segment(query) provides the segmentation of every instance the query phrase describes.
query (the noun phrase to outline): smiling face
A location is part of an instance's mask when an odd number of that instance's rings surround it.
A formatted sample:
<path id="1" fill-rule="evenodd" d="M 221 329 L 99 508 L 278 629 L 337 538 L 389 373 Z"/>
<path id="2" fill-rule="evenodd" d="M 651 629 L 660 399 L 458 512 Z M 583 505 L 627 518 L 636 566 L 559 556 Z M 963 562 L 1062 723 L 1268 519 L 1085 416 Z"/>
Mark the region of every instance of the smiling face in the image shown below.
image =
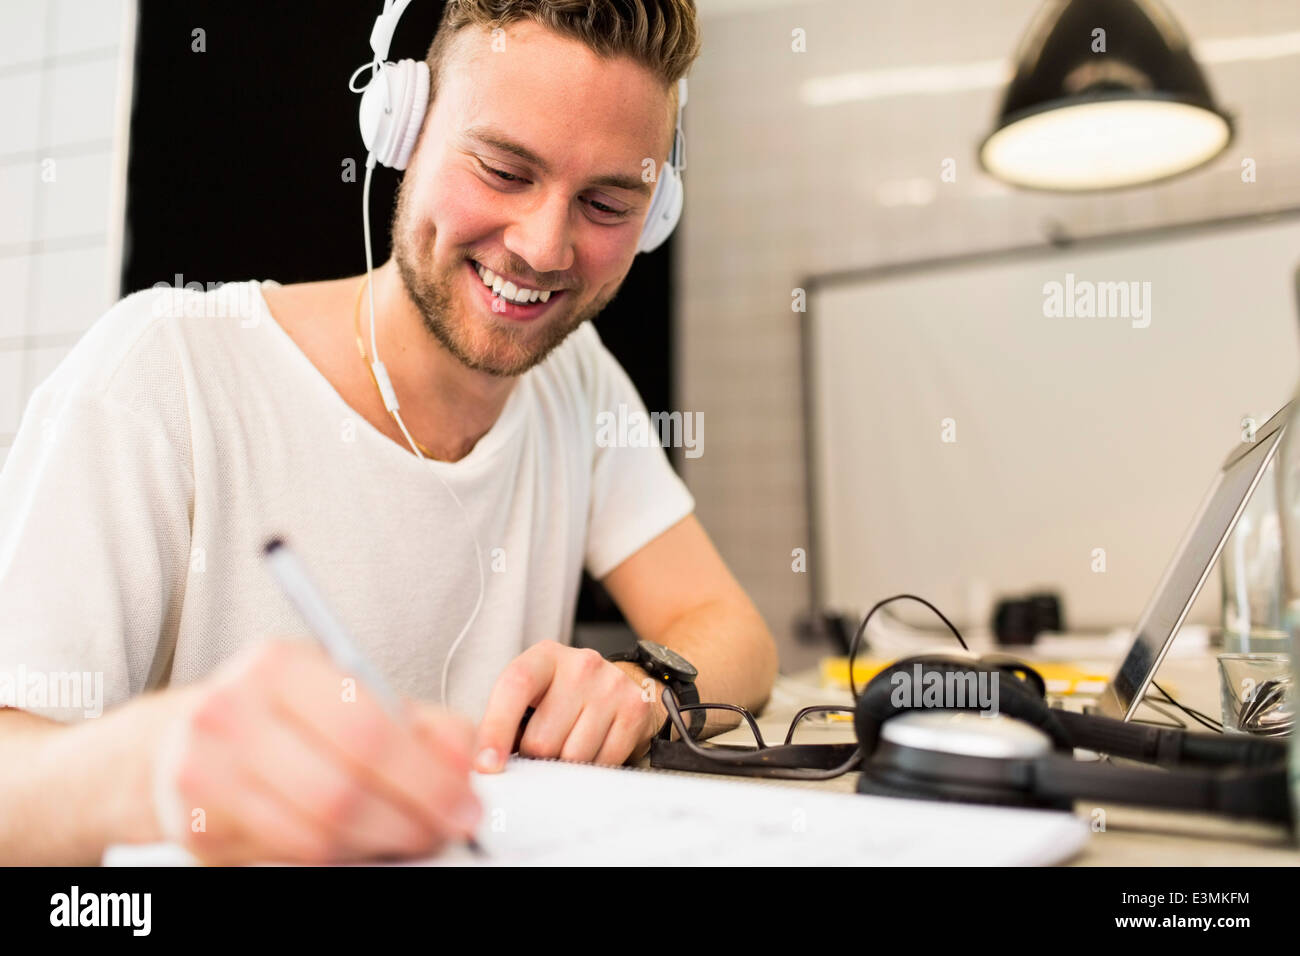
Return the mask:
<path id="1" fill-rule="evenodd" d="M 494 50 L 489 31 L 467 27 L 448 50 L 434 101 L 399 191 L 393 225 L 393 254 L 406 289 L 435 338 L 465 366 L 497 376 L 515 376 L 534 366 L 583 322 L 594 317 L 613 298 L 631 265 L 654 185 L 641 179 L 647 158 L 662 164 L 671 146 L 670 94 L 652 72 L 628 58 L 603 59 L 580 43 L 525 20 L 508 26 L 501 50 Z M 490 270 L 499 296 L 483 283 L 484 270 Z M 521 288 L 539 293 L 523 306 Z"/>

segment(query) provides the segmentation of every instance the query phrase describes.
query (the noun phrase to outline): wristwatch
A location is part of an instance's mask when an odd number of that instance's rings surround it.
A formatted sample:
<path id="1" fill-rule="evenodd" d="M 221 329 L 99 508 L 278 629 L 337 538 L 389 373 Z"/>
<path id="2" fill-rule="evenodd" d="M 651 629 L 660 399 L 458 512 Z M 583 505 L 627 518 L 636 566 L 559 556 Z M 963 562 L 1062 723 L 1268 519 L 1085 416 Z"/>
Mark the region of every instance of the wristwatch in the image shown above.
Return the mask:
<path id="1" fill-rule="evenodd" d="M 685 658 L 665 646 L 651 641 L 639 640 L 630 650 L 609 655 L 607 659 L 613 662 L 623 661 L 635 663 L 656 679 L 663 681 L 671 688 L 682 705 L 699 703 L 700 699 L 695 682 L 699 672 Z M 683 717 L 687 718 L 689 731 L 693 738 L 697 738 L 706 721 L 706 714 L 701 710 L 683 711 Z M 662 739 L 670 739 L 672 723 L 670 717 L 657 735 Z"/>

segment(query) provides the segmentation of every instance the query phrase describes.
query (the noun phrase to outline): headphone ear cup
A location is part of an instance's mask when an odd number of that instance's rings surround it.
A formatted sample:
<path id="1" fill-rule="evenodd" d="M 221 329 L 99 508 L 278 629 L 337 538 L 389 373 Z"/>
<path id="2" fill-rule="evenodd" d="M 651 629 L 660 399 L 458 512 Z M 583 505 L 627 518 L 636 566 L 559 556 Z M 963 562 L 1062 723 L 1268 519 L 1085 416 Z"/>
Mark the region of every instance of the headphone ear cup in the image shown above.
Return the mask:
<path id="1" fill-rule="evenodd" d="M 972 665 L 972 661 L 963 661 L 941 655 L 922 655 L 897 661 L 874 676 L 861 692 L 855 705 L 855 730 L 864 761 L 874 752 L 879 741 L 880 724 L 901 712 L 892 699 L 896 684 L 893 677 L 901 672 L 910 680 L 914 673 L 914 666 L 919 664 L 926 669 L 934 668 L 949 669 Z"/>
<path id="2" fill-rule="evenodd" d="M 868 764 L 863 766 L 856 789 L 859 794 L 910 799 L 920 799 L 943 802 L 1005 806 L 1039 806 L 1043 803 L 1009 788 L 980 788 L 965 784 L 958 776 L 951 780 L 929 776 L 922 780 L 911 780 L 895 778 L 886 778 Z"/>
<path id="3" fill-rule="evenodd" d="M 672 233 L 680 219 L 684 201 L 684 190 L 680 174 L 671 163 L 663 163 L 661 168 L 638 244 L 637 251 L 641 253 L 650 252 L 659 247 Z"/>
<path id="4" fill-rule="evenodd" d="M 855 729 L 864 761 L 874 752 L 879 741 L 880 726 L 885 720 L 913 708 L 897 706 L 893 698 L 897 685 L 895 675 L 902 674 L 909 681 L 916 681 L 918 666 L 922 680 L 927 680 L 927 674 L 935 673 L 941 678 L 948 673 L 987 672 L 997 680 L 997 712 L 1026 722 L 1047 734 L 1057 750 L 1070 751 L 1073 746 L 1068 732 L 1033 685 L 1018 677 L 1008 679 L 1005 671 L 985 663 L 940 655 L 924 655 L 898 661 L 872 678 L 857 700 L 855 715 Z"/>
<path id="5" fill-rule="evenodd" d="M 378 164 L 398 170 L 406 168 L 415 145 L 427 111 L 429 96 L 429 72 L 426 64 L 407 59 L 394 63 L 385 63 L 366 87 L 361 98 L 359 117 L 362 137 L 367 149 L 373 153 Z"/>

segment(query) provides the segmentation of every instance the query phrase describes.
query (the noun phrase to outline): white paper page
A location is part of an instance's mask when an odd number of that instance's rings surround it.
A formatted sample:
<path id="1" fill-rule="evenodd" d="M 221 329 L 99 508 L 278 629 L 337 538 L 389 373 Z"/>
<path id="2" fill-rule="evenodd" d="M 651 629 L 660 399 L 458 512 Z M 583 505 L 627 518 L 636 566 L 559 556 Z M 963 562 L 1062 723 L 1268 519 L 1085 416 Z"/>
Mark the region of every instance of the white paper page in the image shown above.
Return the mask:
<path id="1" fill-rule="evenodd" d="M 1085 844 L 1089 831 L 1084 820 L 1065 812 L 986 807 L 825 792 L 801 787 L 514 758 L 502 774 L 477 776 L 475 786 L 485 811 L 478 838 L 487 855 L 478 858 L 462 846 L 414 865 L 882 865 L 1039 865 L 1065 861 Z M 104 865 L 159 865 L 192 862 L 178 847 L 110 847 Z"/>

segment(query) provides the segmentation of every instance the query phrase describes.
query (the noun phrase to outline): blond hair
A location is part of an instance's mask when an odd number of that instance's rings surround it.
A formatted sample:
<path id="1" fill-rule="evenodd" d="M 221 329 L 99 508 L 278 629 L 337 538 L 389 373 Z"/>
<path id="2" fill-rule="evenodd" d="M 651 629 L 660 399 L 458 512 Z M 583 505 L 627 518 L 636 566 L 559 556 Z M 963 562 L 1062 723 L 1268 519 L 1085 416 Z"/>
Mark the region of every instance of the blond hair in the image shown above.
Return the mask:
<path id="1" fill-rule="evenodd" d="M 528 19 L 562 36 L 579 41 L 603 58 L 627 56 L 656 75 L 676 98 L 675 82 L 686 75 L 699 52 L 700 45 L 694 0 L 447 0 L 439 27 L 425 59 L 430 72 L 430 98 L 435 96 L 443 60 L 455 36 L 469 25 L 491 29 Z"/>

